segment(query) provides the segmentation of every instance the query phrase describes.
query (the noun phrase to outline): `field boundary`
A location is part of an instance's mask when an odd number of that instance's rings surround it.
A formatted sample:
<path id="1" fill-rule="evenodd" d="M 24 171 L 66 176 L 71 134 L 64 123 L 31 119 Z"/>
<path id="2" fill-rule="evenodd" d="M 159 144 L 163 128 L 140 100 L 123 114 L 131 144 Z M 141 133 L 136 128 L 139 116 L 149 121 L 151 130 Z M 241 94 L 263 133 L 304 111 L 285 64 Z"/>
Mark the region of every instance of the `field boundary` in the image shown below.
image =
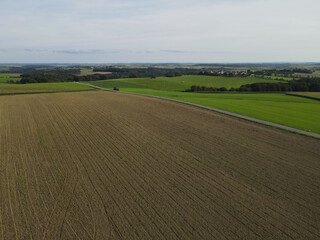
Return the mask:
<path id="1" fill-rule="evenodd" d="M 169 101 L 181 103 L 193 106 L 200 108 L 209 110 L 213 111 L 227 115 L 246 120 L 264 125 L 273 127 L 279 129 L 288 131 L 294 133 L 311 137 L 318 139 L 320 139 L 320 134 L 314 133 L 315 132 L 310 132 L 299 129 L 294 128 L 280 124 L 275 123 L 255 118 L 235 113 L 223 110 L 216 108 L 203 105 L 185 101 L 163 97 L 150 95 L 133 93 L 115 91 L 115 90 L 108 89 L 89 84 L 85 83 L 77 82 L 80 84 L 88 86 L 105 91 L 107 91 L 115 93 L 127 94 L 134 95 L 143 96 L 161 99 Z"/>
<path id="2" fill-rule="evenodd" d="M 9 96 L 18 95 L 35 94 L 41 94 L 56 93 L 60 93 L 77 92 L 92 91 L 96 91 L 96 89 L 85 89 L 81 90 L 71 90 L 67 91 L 69 90 L 63 91 L 43 91 L 27 92 L 18 92 L 14 93 L 16 92 L 10 93 L 0 93 L 0 97 L 3 96 Z"/>
<path id="3" fill-rule="evenodd" d="M 320 101 L 320 99 L 315 97 L 307 96 L 305 96 L 297 94 L 291 93 L 286 93 L 286 95 L 294 96 L 299 97 L 306 98 L 314 100 Z"/>

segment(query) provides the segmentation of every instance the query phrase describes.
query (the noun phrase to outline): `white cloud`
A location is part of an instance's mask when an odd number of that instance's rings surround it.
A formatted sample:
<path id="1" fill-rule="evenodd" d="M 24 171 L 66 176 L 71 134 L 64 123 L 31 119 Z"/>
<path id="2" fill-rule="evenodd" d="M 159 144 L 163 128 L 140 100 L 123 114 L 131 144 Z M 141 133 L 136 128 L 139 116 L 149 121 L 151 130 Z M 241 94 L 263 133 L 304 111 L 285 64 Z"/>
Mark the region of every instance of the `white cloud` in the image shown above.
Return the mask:
<path id="1" fill-rule="evenodd" d="M 51 62 L 77 61 L 92 62 L 143 62 L 154 61 L 215 62 L 294 61 L 320 61 L 320 49 L 318 45 L 320 38 L 320 17 L 319 13 L 320 5 L 319 0 L 254 0 L 231 0 L 227 1 L 217 0 L 203 0 L 197 1 L 183 0 L 140 0 L 134 1 L 124 0 L 120 1 L 112 0 L 71 0 L 67 1 L 57 0 L 31 0 L 27 1 L 17 0 L 2 0 L 0 4 L 0 44 L 2 51 L 0 57 L 0 62 L 35 62 L 40 61 Z M 26 52 L 25 49 L 46 49 L 49 51 L 32 51 Z"/>

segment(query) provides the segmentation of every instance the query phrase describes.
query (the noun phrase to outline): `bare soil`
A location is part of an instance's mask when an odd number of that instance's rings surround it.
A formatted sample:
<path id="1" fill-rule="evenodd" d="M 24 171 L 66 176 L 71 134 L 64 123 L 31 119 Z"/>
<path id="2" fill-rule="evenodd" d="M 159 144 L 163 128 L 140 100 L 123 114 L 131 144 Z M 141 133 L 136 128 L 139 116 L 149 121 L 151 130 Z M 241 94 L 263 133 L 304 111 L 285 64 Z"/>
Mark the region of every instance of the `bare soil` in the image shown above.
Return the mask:
<path id="1" fill-rule="evenodd" d="M 320 239 L 320 141 L 252 123 L 194 107 L 150 98 L 98 91 L 92 92 L 6 96 L 0 97 L 0 239 Z"/>

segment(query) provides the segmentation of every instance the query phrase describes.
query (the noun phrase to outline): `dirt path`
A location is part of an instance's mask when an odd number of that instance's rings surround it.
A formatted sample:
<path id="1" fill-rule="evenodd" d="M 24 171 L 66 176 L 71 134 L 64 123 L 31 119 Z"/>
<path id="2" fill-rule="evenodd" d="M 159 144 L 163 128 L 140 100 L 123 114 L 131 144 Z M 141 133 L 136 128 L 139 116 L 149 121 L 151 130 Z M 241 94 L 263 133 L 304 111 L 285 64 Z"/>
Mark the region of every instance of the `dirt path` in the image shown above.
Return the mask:
<path id="1" fill-rule="evenodd" d="M 180 100 L 173 99 L 162 97 L 149 95 L 121 92 L 115 91 L 108 89 L 96 86 L 90 84 L 82 83 L 79 82 L 79 84 L 87 85 L 88 86 L 102 90 L 107 91 L 115 92 L 116 93 L 127 94 L 140 95 L 150 97 L 157 98 L 170 101 L 177 102 L 194 106 L 225 114 L 231 116 L 247 120 L 265 125 L 270 126 L 289 131 L 295 133 L 302 134 L 307 136 L 311 136 L 320 139 L 320 134 L 306 131 L 275 123 L 255 118 L 235 113 L 215 108 L 207 106 L 189 102 Z"/>

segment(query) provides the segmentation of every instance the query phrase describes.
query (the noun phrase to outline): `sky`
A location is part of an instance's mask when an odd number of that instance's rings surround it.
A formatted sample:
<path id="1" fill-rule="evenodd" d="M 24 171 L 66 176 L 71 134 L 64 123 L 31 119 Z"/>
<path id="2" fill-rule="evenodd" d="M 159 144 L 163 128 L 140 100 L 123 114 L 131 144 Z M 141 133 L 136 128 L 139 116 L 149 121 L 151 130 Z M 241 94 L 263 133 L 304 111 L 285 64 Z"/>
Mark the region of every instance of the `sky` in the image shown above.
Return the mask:
<path id="1" fill-rule="evenodd" d="M 320 0 L 129 0 L 0 0 L 0 63 L 171 63 L 175 62 L 186 63 L 276 62 L 320 62 Z"/>

